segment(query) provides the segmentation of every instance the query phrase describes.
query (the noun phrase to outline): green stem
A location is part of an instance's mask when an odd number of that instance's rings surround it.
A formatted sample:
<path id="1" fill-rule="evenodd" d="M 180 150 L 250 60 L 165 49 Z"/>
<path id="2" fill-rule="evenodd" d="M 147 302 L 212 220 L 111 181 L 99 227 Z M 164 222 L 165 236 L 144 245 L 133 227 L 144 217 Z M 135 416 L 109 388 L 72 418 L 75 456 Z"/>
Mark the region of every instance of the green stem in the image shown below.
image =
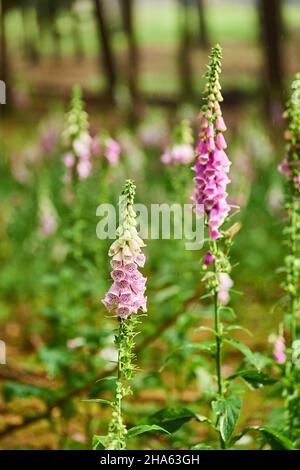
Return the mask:
<path id="1" fill-rule="evenodd" d="M 290 251 L 289 255 L 290 257 L 288 273 L 287 287 L 289 295 L 290 315 L 291 315 L 290 326 L 290 348 L 292 349 L 293 344 L 297 338 L 297 319 L 298 301 L 297 297 L 298 281 L 298 273 L 295 264 L 297 257 L 298 242 L 297 233 L 298 203 L 297 196 L 293 187 L 290 208 L 290 234 L 289 245 Z M 295 366 L 292 360 L 292 352 L 289 360 L 286 364 L 285 371 L 285 376 L 288 380 L 288 384 L 285 388 L 286 397 L 285 404 L 287 420 L 287 430 L 292 441 L 294 437 L 294 417 L 290 407 L 290 402 L 295 393 L 294 372 Z"/>
<path id="2" fill-rule="evenodd" d="M 119 347 L 118 354 L 117 375 L 117 388 L 116 403 L 117 419 L 118 423 L 122 423 L 122 392 L 121 394 L 122 386 L 122 361 L 120 349 Z M 122 333 L 122 324 L 123 320 L 121 319 L 120 318 L 119 331 L 119 339 Z M 118 432 L 119 442 L 121 442 L 122 438 L 119 426 L 118 428 Z M 119 450 L 121 449 L 116 449 Z"/>
<path id="3" fill-rule="evenodd" d="M 215 287 L 214 294 L 214 327 L 216 334 L 215 336 L 216 340 L 216 353 L 215 357 L 216 361 L 216 366 L 218 389 L 218 394 L 220 398 L 223 398 L 224 394 L 223 382 L 222 377 L 222 372 L 221 368 L 222 364 L 222 323 L 220 317 L 220 313 L 218 297 L 218 287 Z M 222 437 L 220 430 L 219 431 L 220 446 L 222 450 L 226 448 L 225 443 Z M 218 273 L 216 263 L 215 261 L 214 265 L 214 269 L 216 278 Z M 217 244 L 215 241 L 214 246 L 215 252 L 217 252 Z"/>
<path id="4" fill-rule="evenodd" d="M 295 261 L 297 257 L 297 203 L 295 195 L 292 196 L 291 213 L 291 235 L 290 239 L 291 253 L 293 261 L 291 268 L 291 275 L 295 283 L 294 287 L 295 291 L 296 291 L 297 287 L 297 274 L 295 271 Z M 297 295 L 294 291 L 290 295 L 291 318 L 290 337 L 290 345 L 292 345 L 297 338 L 297 321 L 296 317 L 297 311 Z"/>
<path id="5" fill-rule="evenodd" d="M 117 374 L 116 389 L 116 395 L 114 403 L 112 417 L 109 428 L 109 441 L 108 450 L 124 450 L 126 447 L 126 434 L 127 432 L 126 427 L 123 423 L 122 412 L 122 400 L 126 393 L 126 389 L 123 382 L 125 381 L 123 369 L 124 365 L 124 347 L 126 347 L 127 331 L 125 323 L 123 319 L 119 319 L 119 329 L 115 339 L 118 349 Z"/>
<path id="6" fill-rule="evenodd" d="M 218 392 L 221 397 L 223 397 L 223 391 L 222 374 L 221 370 L 222 358 L 222 346 L 221 325 L 219 311 L 218 298 L 218 294 L 217 290 L 214 294 L 214 316 L 215 320 L 216 342 L 216 366 L 217 376 L 218 388 Z"/>

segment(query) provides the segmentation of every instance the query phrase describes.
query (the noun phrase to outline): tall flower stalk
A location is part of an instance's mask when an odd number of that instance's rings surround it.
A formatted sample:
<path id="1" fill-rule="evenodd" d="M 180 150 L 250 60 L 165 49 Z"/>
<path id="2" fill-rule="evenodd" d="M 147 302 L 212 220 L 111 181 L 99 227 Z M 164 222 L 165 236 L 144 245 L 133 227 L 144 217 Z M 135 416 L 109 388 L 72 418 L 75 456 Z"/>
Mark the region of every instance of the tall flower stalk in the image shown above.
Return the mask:
<path id="1" fill-rule="evenodd" d="M 88 115 L 84 108 L 84 103 L 82 99 L 82 94 L 80 86 L 75 85 L 72 90 L 71 107 L 65 118 L 65 126 L 62 135 L 62 139 L 65 151 L 63 157 L 63 161 L 65 168 L 65 172 L 64 179 L 66 184 L 70 184 L 73 181 L 78 179 L 86 179 L 90 174 L 92 166 L 91 162 L 92 146 L 92 139 L 89 133 L 89 124 Z"/>
<path id="2" fill-rule="evenodd" d="M 285 134 L 286 142 L 286 154 L 278 170 L 286 176 L 285 206 L 288 216 L 288 223 L 284 230 L 285 241 L 287 248 L 287 254 L 285 258 L 285 279 L 283 285 L 287 298 L 285 323 L 289 328 L 289 334 L 286 343 L 287 347 L 284 371 L 284 393 L 286 400 L 287 429 L 289 436 L 292 440 L 296 436 L 294 427 L 300 428 L 300 418 L 294 415 L 298 413 L 300 405 L 299 386 L 297 378 L 297 366 L 298 359 L 295 354 L 297 335 L 297 323 L 299 318 L 300 300 L 300 182 L 300 74 L 297 74 L 292 85 L 292 95 L 287 105 L 285 116 L 289 121 L 288 128 Z"/>
<path id="3" fill-rule="evenodd" d="M 140 310 L 146 312 L 147 299 L 145 295 L 146 285 L 146 278 L 140 273 L 139 268 L 144 266 L 145 258 L 141 248 L 145 246 L 136 229 L 136 214 L 133 208 L 135 192 L 135 184 L 130 179 L 125 184 L 120 203 L 120 224 L 117 230 L 117 238 L 110 247 L 109 252 L 112 269 L 111 275 L 113 282 L 105 297 L 103 302 L 108 311 L 116 314 L 119 324 L 118 332 L 115 337 L 115 342 L 118 352 L 117 370 L 116 391 L 111 421 L 109 427 L 109 432 L 105 440 L 105 448 L 116 450 L 125 449 L 127 430 L 123 421 L 122 410 L 122 400 L 132 393 L 130 383 L 135 369 L 134 360 L 134 340 L 137 333 L 135 328 L 139 322 L 137 314 Z"/>
<path id="4" fill-rule="evenodd" d="M 220 445 L 223 450 L 226 446 L 227 437 L 222 426 L 223 414 L 226 406 L 225 396 L 227 389 L 222 374 L 222 356 L 225 331 L 221 318 L 222 307 L 229 302 L 229 289 L 233 286 L 229 275 L 231 268 L 229 257 L 229 252 L 236 226 L 226 232 L 222 230 L 222 226 L 228 216 L 230 209 L 227 199 L 226 185 L 230 182 L 228 175 L 231 163 L 225 152 L 227 145 L 223 134 L 226 128 L 222 115 L 220 104 L 223 100 L 221 93 L 221 86 L 219 80 L 221 69 L 222 48 L 217 44 L 212 50 L 206 76 L 207 81 L 204 93 L 204 102 L 200 114 L 200 127 L 199 138 L 196 148 L 196 160 L 193 170 L 197 173 L 194 179 L 195 187 L 193 201 L 204 208 L 206 225 L 208 230 L 208 241 L 209 249 L 203 258 L 204 279 L 209 293 L 213 299 L 214 319 L 214 329 L 215 343 L 212 349 L 215 360 L 215 365 L 217 384 L 217 395 L 212 405 L 216 418 L 215 427 L 219 434 Z M 235 407 L 239 411 L 240 403 L 238 397 L 234 397 Z"/>

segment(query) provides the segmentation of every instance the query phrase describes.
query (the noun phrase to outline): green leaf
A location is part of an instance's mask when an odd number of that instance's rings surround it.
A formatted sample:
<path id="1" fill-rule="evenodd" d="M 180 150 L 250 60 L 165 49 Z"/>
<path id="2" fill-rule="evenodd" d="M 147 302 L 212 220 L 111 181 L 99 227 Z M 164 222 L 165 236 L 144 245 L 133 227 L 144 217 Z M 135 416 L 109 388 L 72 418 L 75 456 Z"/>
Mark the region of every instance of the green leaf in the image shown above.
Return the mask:
<path id="1" fill-rule="evenodd" d="M 100 399 L 86 399 L 82 400 L 82 402 L 93 403 L 99 403 L 113 407 L 111 406 L 113 406 L 113 402 L 109 401 L 110 400 Z"/>
<path id="2" fill-rule="evenodd" d="M 11 381 L 7 381 L 3 387 L 3 395 L 6 400 L 11 400 L 15 398 L 22 398 L 35 397 L 39 398 L 49 404 L 55 401 L 57 397 L 57 393 L 47 388 L 32 385 L 28 384 L 23 384 Z"/>
<path id="3" fill-rule="evenodd" d="M 232 439 L 231 444 L 232 444 L 238 441 L 246 434 L 253 432 L 257 432 L 261 434 L 264 438 L 265 442 L 271 446 L 272 450 L 295 450 L 294 444 L 285 436 L 278 431 L 268 426 L 251 426 L 244 429 L 240 434 L 236 436 Z"/>
<path id="4" fill-rule="evenodd" d="M 256 389 L 264 386 L 271 385 L 277 382 L 277 379 L 274 378 L 268 374 L 262 372 L 249 369 L 250 370 L 241 370 L 236 372 L 230 376 L 229 375 L 228 380 L 232 380 L 238 377 L 242 378 L 254 388 Z"/>
<path id="5" fill-rule="evenodd" d="M 95 383 L 98 383 L 104 381 L 116 381 L 117 379 L 117 377 L 115 376 L 106 376 L 108 377 L 104 377 L 97 380 L 96 381 Z"/>
<path id="6" fill-rule="evenodd" d="M 150 425 L 144 424 L 146 425 L 140 425 L 133 427 L 129 429 L 127 434 L 127 438 L 132 438 L 138 435 L 151 432 L 163 432 L 169 434 L 170 434 L 168 431 L 160 426 L 153 424 L 154 425 Z"/>
<path id="7" fill-rule="evenodd" d="M 210 419 L 203 415 L 196 414 L 195 417 L 196 418 L 198 422 L 203 423 L 207 423 L 211 425 L 212 425 L 212 421 Z"/>
<path id="8" fill-rule="evenodd" d="M 168 363 L 173 359 L 179 354 L 184 352 L 185 353 L 189 350 L 194 350 L 201 351 L 201 352 L 213 354 L 214 349 L 215 347 L 215 343 L 213 342 L 206 342 L 202 341 L 201 343 L 192 343 L 186 344 L 173 350 L 165 359 L 162 365 L 159 370 L 160 373 L 164 370 Z"/>
<path id="9" fill-rule="evenodd" d="M 233 347 L 241 352 L 252 365 L 257 369 L 259 369 L 257 362 L 257 358 L 255 354 L 253 353 L 249 347 L 237 340 L 232 338 L 228 338 L 224 339 L 224 343 L 226 343 Z"/>
<path id="10" fill-rule="evenodd" d="M 227 332 L 238 330 L 244 331 L 246 333 L 250 336 L 253 336 L 253 334 L 247 329 L 239 325 L 228 325 L 224 330 L 225 334 Z"/>
<path id="11" fill-rule="evenodd" d="M 295 449 L 293 443 L 286 437 L 278 431 L 274 429 L 267 426 L 262 426 L 260 427 L 256 427 L 256 430 L 260 432 L 264 437 L 267 443 L 271 446 L 272 450 L 293 450 Z"/>
<path id="12" fill-rule="evenodd" d="M 176 408 L 164 408 L 149 417 L 148 420 L 162 427 L 171 433 L 175 432 L 185 423 L 196 417 L 196 415 L 190 410 L 186 408 L 182 407 Z"/>
<path id="13" fill-rule="evenodd" d="M 191 450 L 214 450 L 213 447 L 210 446 L 203 443 L 199 443 L 201 444 L 198 444 L 194 446 L 193 446 Z"/>
<path id="14" fill-rule="evenodd" d="M 220 431 L 223 439 L 226 444 L 229 440 L 234 430 L 239 417 L 242 402 L 239 396 L 231 395 L 225 398 L 221 398 L 211 403 L 213 410 L 217 417 L 219 421 Z"/>
<path id="15" fill-rule="evenodd" d="M 92 441 L 92 446 L 93 450 L 101 449 L 102 450 L 108 448 L 109 438 L 108 436 L 104 436 L 94 435 Z"/>
<path id="16" fill-rule="evenodd" d="M 216 331 L 213 329 L 206 326 L 201 326 L 197 328 L 194 331 L 195 333 L 200 332 L 209 332 L 215 335 L 216 335 Z"/>
<path id="17" fill-rule="evenodd" d="M 219 309 L 219 313 L 221 318 L 228 321 L 236 319 L 236 315 L 234 311 L 231 307 L 225 306 L 220 306 Z"/>

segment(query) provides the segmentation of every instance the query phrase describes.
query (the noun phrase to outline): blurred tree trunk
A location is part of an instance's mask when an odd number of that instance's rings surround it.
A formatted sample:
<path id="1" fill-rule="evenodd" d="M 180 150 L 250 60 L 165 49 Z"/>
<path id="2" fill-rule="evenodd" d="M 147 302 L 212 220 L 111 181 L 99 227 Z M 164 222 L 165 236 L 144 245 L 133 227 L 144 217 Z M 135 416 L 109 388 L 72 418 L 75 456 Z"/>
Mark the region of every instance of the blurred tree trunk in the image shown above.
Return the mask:
<path id="1" fill-rule="evenodd" d="M 108 31 L 105 19 L 104 9 L 103 7 L 102 0 L 94 0 L 95 12 L 98 28 L 98 32 L 100 41 L 100 45 L 102 52 L 102 61 L 107 80 L 107 91 L 110 99 L 114 100 L 114 93 L 116 82 L 116 77 L 115 64 L 111 45 Z"/>
<path id="2" fill-rule="evenodd" d="M 54 53 L 55 59 L 59 61 L 62 57 L 61 42 L 61 38 L 60 33 L 57 27 L 56 20 L 58 15 L 59 9 L 58 0 L 52 0 L 48 2 L 48 17 L 46 17 L 46 21 L 49 21 L 50 31 L 52 39 L 54 49 Z"/>
<path id="3" fill-rule="evenodd" d="M 128 76 L 129 90 L 133 103 L 137 104 L 139 98 L 138 87 L 138 69 L 139 71 L 138 62 L 138 49 L 134 26 L 133 15 L 134 4 L 134 0 L 120 0 L 122 16 L 124 30 L 127 37 L 128 47 Z"/>
<path id="4" fill-rule="evenodd" d="M 258 0 L 259 12 L 261 27 L 261 37 L 265 60 L 265 72 L 267 80 L 266 93 L 267 105 L 272 114 L 279 107 L 282 102 L 283 88 L 283 55 L 282 46 L 283 22 L 281 4 L 281 0 Z"/>
<path id="5" fill-rule="evenodd" d="M 190 45 L 189 22 L 189 7 L 188 0 L 179 0 L 180 15 L 181 25 L 181 43 L 179 49 L 179 70 L 181 82 L 181 96 L 183 100 L 190 99 L 193 95 L 192 69 L 190 62 Z M 181 14 L 183 9 L 183 15 Z"/>
<path id="6" fill-rule="evenodd" d="M 77 12 L 73 10 L 71 13 L 72 19 L 72 31 L 73 39 L 75 50 L 76 57 L 79 59 L 82 59 L 84 55 L 84 51 L 81 32 L 80 29 L 78 13 Z"/>
<path id="7" fill-rule="evenodd" d="M 5 22 L 5 18 L 7 10 L 7 0 L 0 0 L 0 79 L 5 82 L 6 88 L 6 94 L 8 94 L 9 85 L 8 82 L 9 78 L 8 77 L 8 69 L 7 50 L 6 33 Z M 7 101 L 8 103 L 8 98 Z"/>
<path id="8" fill-rule="evenodd" d="M 199 31 L 200 47 L 206 50 L 209 46 L 208 36 L 206 20 L 205 15 L 205 7 L 204 0 L 196 0 L 197 6 L 198 7 L 199 25 L 200 30 Z"/>
<path id="9" fill-rule="evenodd" d="M 26 58 L 30 63 L 34 64 L 38 62 L 40 58 L 39 52 L 37 46 L 40 42 L 36 40 L 37 39 L 32 37 L 32 28 L 33 14 L 36 13 L 30 5 L 26 5 L 22 2 L 21 8 L 22 24 L 23 28 L 24 46 L 24 53 Z M 36 24 L 39 35 L 41 31 L 39 17 L 37 13 L 36 21 L 38 22 Z"/>

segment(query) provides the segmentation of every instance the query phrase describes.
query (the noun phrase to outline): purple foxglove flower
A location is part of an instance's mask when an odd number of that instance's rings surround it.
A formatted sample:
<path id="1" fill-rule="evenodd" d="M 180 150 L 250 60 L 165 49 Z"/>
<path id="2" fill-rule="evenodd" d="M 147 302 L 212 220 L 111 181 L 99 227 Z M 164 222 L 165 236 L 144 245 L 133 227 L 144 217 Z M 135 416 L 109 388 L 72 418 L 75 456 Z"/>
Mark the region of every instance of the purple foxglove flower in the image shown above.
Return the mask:
<path id="1" fill-rule="evenodd" d="M 209 251 L 205 253 L 203 260 L 204 265 L 208 266 L 209 265 L 213 262 L 214 262 L 215 258 L 215 256 Z"/>
<path id="2" fill-rule="evenodd" d="M 218 74 L 215 76 L 215 71 L 218 67 L 213 66 L 209 71 L 207 76 L 208 80 L 206 102 L 200 114 L 200 124 L 201 128 L 198 142 L 196 146 L 196 161 L 193 169 L 196 174 L 194 179 L 195 187 L 193 200 L 197 204 L 203 204 L 207 216 L 210 238 L 214 241 L 222 236 L 220 228 L 231 210 L 227 202 L 226 186 L 230 181 L 228 175 L 231 162 L 225 152 L 227 144 L 222 133 L 227 129 L 223 119 L 219 102 L 222 101 L 218 79 Z"/>

